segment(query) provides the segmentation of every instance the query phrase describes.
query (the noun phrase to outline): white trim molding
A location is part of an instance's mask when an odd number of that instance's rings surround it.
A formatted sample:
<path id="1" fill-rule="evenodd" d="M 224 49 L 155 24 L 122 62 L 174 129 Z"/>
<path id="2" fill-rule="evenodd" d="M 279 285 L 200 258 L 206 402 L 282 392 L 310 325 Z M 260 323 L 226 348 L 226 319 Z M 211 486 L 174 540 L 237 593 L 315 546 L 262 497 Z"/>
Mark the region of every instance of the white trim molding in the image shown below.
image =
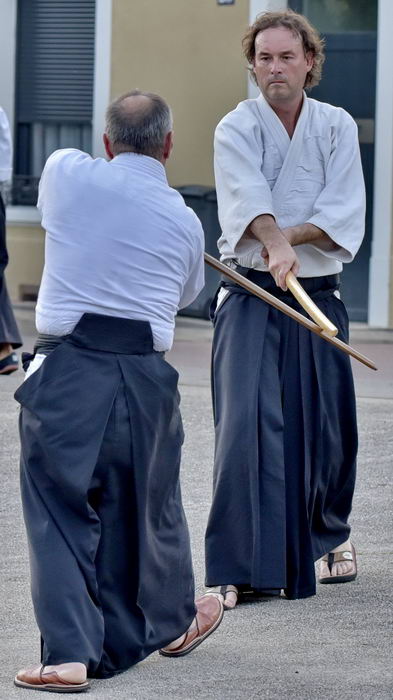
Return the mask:
<path id="1" fill-rule="evenodd" d="M 378 13 L 377 83 L 376 94 L 376 127 L 374 193 L 372 253 L 370 262 L 369 305 L 368 324 L 373 327 L 388 328 L 390 320 L 392 261 L 393 219 L 393 79 L 391 56 L 391 29 L 393 25 L 393 4 L 391 0 L 379 0 Z"/>
<path id="2" fill-rule="evenodd" d="M 95 50 L 94 83 L 93 114 L 92 145 L 93 157 L 104 156 L 104 148 L 102 140 L 102 135 L 104 131 L 105 121 L 105 112 L 110 99 L 111 79 L 111 57 L 112 35 L 112 0 L 96 0 Z"/>
<path id="3" fill-rule="evenodd" d="M 39 212 L 35 206 L 16 205 L 16 206 L 11 205 L 7 206 L 6 215 L 7 224 L 35 225 L 40 224 L 41 220 L 41 216 Z"/>

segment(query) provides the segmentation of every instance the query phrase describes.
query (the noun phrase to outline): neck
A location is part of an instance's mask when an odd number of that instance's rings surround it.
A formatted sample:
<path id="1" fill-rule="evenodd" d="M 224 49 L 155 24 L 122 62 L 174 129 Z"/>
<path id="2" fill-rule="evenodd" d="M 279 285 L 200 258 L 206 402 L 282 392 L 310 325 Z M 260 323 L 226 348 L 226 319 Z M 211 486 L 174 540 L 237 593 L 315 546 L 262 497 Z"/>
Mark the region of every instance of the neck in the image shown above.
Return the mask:
<path id="1" fill-rule="evenodd" d="M 270 106 L 277 115 L 284 126 L 290 138 L 292 138 L 302 108 L 303 100 L 303 95 L 298 99 L 290 103 L 273 103 L 269 102 Z"/>

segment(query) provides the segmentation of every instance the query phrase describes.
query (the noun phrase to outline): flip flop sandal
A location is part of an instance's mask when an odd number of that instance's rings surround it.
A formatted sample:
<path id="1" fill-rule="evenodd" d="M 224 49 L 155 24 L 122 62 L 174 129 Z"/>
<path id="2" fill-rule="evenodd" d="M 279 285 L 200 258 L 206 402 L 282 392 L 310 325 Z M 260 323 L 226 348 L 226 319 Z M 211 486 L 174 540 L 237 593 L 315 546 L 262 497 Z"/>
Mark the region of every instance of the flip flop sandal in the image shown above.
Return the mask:
<path id="1" fill-rule="evenodd" d="M 237 587 L 233 585 L 227 584 L 229 585 L 225 585 L 208 588 L 204 594 L 205 595 L 209 595 L 222 596 L 223 600 L 224 610 L 232 610 L 236 605 L 233 607 L 225 606 L 225 602 L 227 594 L 231 592 L 235 594 L 238 599 L 239 595 L 239 591 Z"/>
<path id="2" fill-rule="evenodd" d="M 80 683 L 73 683 L 61 678 L 55 671 L 48 672 L 44 672 L 44 665 L 20 671 L 14 679 L 14 684 L 19 687 L 33 690 L 60 693 L 69 693 L 84 692 L 90 688 L 90 683 L 87 681 Z"/>
<path id="3" fill-rule="evenodd" d="M 324 584 L 328 584 L 343 583 L 353 581 L 357 576 L 357 565 L 356 554 L 354 546 L 351 543 L 351 551 L 330 552 L 322 558 L 322 561 L 326 562 L 329 568 L 330 576 L 319 577 L 319 583 Z M 332 575 L 333 565 L 340 562 L 352 562 L 352 568 L 347 574 L 341 575 Z"/>

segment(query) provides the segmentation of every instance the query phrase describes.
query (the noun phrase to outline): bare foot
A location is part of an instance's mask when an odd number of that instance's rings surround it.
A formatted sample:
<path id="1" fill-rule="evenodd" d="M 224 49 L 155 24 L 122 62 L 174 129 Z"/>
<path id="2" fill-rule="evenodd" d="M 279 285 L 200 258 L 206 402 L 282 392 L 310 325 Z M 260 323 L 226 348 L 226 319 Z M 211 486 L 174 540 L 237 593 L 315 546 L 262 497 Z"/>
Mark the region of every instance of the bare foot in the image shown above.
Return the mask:
<path id="1" fill-rule="evenodd" d="M 3 359 L 12 353 L 13 351 L 12 345 L 7 343 L 1 343 L 0 346 L 0 360 Z"/>
<path id="2" fill-rule="evenodd" d="M 205 595 L 214 595 L 220 599 L 223 603 L 225 610 L 232 609 L 236 606 L 238 599 L 238 590 L 236 586 L 229 584 L 225 584 L 227 585 L 223 585 L 210 588 L 207 589 Z"/>
<path id="3" fill-rule="evenodd" d="M 345 577 L 343 582 L 355 579 L 357 573 L 356 562 L 356 558 L 355 551 L 349 539 L 348 540 L 332 550 L 321 559 L 319 565 L 319 578 L 320 582 L 325 583 L 339 581 L 340 578 Z"/>

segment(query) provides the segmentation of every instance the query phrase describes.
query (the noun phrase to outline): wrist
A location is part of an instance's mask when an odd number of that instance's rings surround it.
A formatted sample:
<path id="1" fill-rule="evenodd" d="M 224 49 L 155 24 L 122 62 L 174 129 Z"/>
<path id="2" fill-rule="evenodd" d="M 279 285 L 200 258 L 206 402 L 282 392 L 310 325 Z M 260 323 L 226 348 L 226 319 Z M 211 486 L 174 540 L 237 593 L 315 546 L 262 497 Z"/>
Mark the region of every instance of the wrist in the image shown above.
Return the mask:
<path id="1" fill-rule="evenodd" d="M 292 226 L 294 227 L 289 227 L 285 229 L 283 229 L 283 234 L 287 240 L 289 244 L 293 247 L 293 246 L 297 245 L 299 236 L 299 227 L 297 226 Z"/>
<path id="2" fill-rule="evenodd" d="M 283 246 L 288 246 L 290 244 L 286 236 L 281 230 L 277 228 L 272 235 L 268 235 L 265 237 L 264 244 L 269 253 L 272 253 L 278 250 L 282 249 Z"/>
<path id="3" fill-rule="evenodd" d="M 268 250 L 273 248 L 279 244 L 283 237 L 282 233 L 277 225 L 272 215 L 260 215 L 253 220 L 249 226 L 249 229 L 254 238 L 260 241 Z"/>

